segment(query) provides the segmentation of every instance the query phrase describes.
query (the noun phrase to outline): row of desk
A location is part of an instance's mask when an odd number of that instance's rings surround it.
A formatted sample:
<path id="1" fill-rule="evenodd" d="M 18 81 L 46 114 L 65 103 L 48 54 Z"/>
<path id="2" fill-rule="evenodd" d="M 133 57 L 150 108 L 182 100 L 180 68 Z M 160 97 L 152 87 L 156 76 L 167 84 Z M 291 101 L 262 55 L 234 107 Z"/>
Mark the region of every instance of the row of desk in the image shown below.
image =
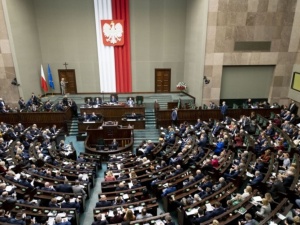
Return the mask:
<path id="1" fill-rule="evenodd" d="M 93 112 L 97 115 L 102 115 L 104 119 L 104 121 L 114 121 L 118 122 L 118 125 L 125 126 L 129 126 L 129 125 L 134 127 L 134 129 L 145 129 L 145 121 L 144 116 L 141 120 L 141 118 L 133 119 L 128 119 L 124 118 L 124 115 L 129 114 L 135 113 L 136 114 L 145 115 L 145 108 L 144 106 L 140 106 L 130 107 L 126 105 L 103 105 L 105 106 L 95 107 L 97 108 L 91 107 L 80 107 L 80 114 L 86 113 L 87 114 L 92 114 Z M 103 122 L 99 122 L 95 121 L 97 122 L 80 122 L 78 125 L 79 132 L 85 132 L 85 131 L 87 127 L 92 128 L 99 128 Z"/>

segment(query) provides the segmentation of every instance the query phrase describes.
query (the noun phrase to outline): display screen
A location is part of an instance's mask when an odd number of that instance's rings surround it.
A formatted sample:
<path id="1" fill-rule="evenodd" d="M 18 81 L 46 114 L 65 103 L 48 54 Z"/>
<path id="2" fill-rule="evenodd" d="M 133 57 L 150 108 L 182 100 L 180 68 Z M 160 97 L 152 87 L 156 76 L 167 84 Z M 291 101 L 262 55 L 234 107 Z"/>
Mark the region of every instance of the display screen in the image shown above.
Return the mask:
<path id="1" fill-rule="evenodd" d="M 294 72 L 293 77 L 291 88 L 297 91 L 300 91 L 300 73 L 296 72 Z"/>

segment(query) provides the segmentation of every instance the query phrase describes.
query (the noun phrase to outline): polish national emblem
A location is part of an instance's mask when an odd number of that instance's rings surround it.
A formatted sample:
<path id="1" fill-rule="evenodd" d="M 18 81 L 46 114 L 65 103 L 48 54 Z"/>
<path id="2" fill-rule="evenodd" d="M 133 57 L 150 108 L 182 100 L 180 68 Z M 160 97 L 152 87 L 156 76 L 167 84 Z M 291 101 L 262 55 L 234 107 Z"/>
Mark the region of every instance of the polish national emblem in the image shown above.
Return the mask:
<path id="1" fill-rule="evenodd" d="M 124 21 L 122 20 L 101 20 L 101 28 L 102 32 L 103 44 L 106 46 L 120 46 L 124 45 Z"/>

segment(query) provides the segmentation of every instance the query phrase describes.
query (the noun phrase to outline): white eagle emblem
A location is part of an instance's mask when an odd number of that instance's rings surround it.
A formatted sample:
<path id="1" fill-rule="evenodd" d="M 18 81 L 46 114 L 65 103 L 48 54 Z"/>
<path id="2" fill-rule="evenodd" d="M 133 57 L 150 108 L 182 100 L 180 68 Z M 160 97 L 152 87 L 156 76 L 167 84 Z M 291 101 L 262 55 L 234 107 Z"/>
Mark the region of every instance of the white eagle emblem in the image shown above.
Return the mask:
<path id="1" fill-rule="evenodd" d="M 118 23 L 111 22 L 111 24 L 105 23 L 103 26 L 103 33 L 106 38 L 106 41 L 112 43 L 112 44 L 116 44 L 119 41 L 121 41 L 123 33 L 123 28 L 122 24 Z"/>

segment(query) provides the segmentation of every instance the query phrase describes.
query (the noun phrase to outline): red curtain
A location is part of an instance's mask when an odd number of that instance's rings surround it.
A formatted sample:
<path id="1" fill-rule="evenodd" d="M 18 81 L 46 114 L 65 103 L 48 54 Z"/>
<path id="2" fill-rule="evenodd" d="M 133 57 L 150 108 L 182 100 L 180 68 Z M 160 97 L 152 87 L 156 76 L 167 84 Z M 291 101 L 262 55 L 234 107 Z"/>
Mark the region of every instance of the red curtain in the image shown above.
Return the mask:
<path id="1" fill-rule="evenodd" d="M 132 87 L 131 64 L 131 57 L 130 48 L 131 50 L 130 41 L 130 25 L 129 4 L 129 0 L 112 0 L 112 15 L 113 19 L 117 19 L 124 20 L 124 46 L 114 46 L 115 59 L 116 81 L 116 92 L 132 92 Z"/>

